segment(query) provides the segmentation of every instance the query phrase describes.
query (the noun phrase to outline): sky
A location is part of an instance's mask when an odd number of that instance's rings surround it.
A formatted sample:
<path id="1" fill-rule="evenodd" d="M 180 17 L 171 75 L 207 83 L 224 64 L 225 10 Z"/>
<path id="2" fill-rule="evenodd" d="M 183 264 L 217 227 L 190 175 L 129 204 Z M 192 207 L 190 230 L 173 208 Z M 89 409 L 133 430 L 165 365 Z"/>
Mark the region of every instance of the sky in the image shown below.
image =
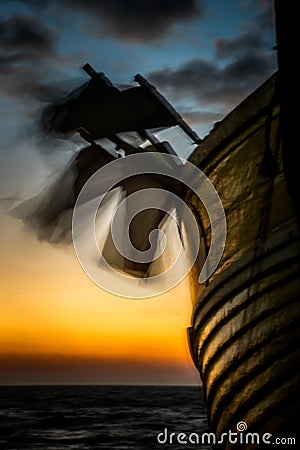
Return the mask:
<path id="1" fill-rule="evenodd" d="M 87 77 L 81 68 L 87 62 L 110 78 L 112 82 L 123 85 L 133 84 L 134 75 L 140 73 L 152 83 L 173 105 L 200 137 L 207 135 L 217 123 L 277 69 L 276 59 L 273 4 L 272 0 L 149 0 L 139 1 L 45 0 L 1 1 L 0 24 L 0 122 L 2 142 L 0 146 L 1 280 L 0 287 L 0 384 L 66 383 L 79 384 L 198 384 L 200 380 L 189 355 L 186 333 L 192 311 L 188 279 L 170 291 L 155 298 L 140 300 L 126 299 L 109 294 L 94 284 L 81 269 L 72 246 L 55 245 L 39 240 L 34 232 L 9 213 L 13 205 L 38 193 L 58 175 L 83 144 L 80 140 L 47 139 L 40 134 L 38 123 L 43 108 L 52 100 L 86 81 Z M 170 139 L 181 156 L 186 157 L 194 148 L 193 144 L 175 130 L 161 132 L 161 137 Z"/>

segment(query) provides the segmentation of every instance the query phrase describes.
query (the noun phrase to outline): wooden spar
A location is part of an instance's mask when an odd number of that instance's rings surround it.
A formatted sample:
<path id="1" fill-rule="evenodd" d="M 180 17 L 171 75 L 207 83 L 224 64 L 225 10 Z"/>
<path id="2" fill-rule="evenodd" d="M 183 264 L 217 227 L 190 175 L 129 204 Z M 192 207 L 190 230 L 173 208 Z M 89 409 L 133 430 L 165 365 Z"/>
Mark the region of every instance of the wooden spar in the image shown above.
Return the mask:
<path id="1" fill-rule="evenodd" d="M 139 74 L 135 75 L 135 80 L 141 86 L 131 86 L 126 89 L 120 89 L 116 86 L 101 72 L 96 72 L 91 65 L 87 63 L 82 67 L 92 80 L 73 91 L 69 95 L 50 104 L 44 109 L 41 120 L 43 128 L 48 131 L 63 133 L 66 137 L 70 133 L 77 132 L 91 144 L 100 139 L 109 139 L 119 148 L 123 149 L 129 154 L 143 151 L 145 149 L 123 139 L 122 134 L 127 133 L 128 138 L 133 133 L 138 133 L 144 139 L 148 139 L 158 152 L 177 155 L 169 142 L 160 142 L 152 133 L 156 130 L 178 126 L 196 143 L 200 142 L 199 136 L 187 124 L 177 112 L 159 92 L 144 78 Z"/>
<path id="2" fill-rule="evenodd" d="M 162 104 L 174 118 L 180 128 L 191 138 L 194 143 L 199 144 L 201 140 L 197 133 L 189 127 L 189 126 L 178 113 L 164 97 L 159 93 L 155 87 L 151 84 L 141 75 L 137 74 L 134 78 L 134 82 L 135 81 L 142 86 Z"/>
<path id="3" fill-rule="evenodd" d="M 157 91 L 147 80 L 137 73 L 135 80 L 149 92 L 163 105 L 176 121 L 181 128 L 189 135 L 194 142 L 198 142 L 201 140 L 194 131 L 185 123 L 181 117 L 169 103 Z M 178 156 L 169 142 L 161 142 L 148 130 L 144 129 L 142 130 L 137 130 L 138 134 L 143 138 L 148 140 L 158 152 L 167 153 Z M 93 80 L 104 86 L 114 87 L 110 80 L 101 71 L 100 73 L 96 72 L 90 64 L 86 63 L 82 68 Z M 136 148 L 126 142 L 116 135 L 112 135 L 107 138 L 115 143 L 118 148 L 121 148 L 129 154 L 144 150 L 141 148 Z M 81 136 L 89 142 L 93 142 L 89 138 L 88 134 L 85 129 L 84 131 L 80 132 Z"/>
<path id="4" fill-rule="evenodd" d="M 102 84 L 106 86 L 114 87 L 110 80 L 105 76 L 103 72 L 96 72 L 93 68 L 89 63 L 86 63 L 82 68 L 91 78 Z"/>
<path id="5" fill-rule="evenodd" d="M 172 147 L 169 142 L 165 141 L 164 142 L 160 142 L 154 134 L 147 130 L 144 130 L 139 132 L 140 135 L 146 139 L 155 147 L 158 152 L 171 154 L 177 156 L 177 154 Z"/>

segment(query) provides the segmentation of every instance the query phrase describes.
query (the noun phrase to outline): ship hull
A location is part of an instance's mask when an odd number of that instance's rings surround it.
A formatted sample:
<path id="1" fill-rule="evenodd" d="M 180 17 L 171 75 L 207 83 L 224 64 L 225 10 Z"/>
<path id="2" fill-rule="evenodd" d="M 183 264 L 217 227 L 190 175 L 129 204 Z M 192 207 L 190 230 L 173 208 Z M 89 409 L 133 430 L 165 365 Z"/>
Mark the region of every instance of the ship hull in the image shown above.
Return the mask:
<path id="1" fill-rule="evenodd" d="M 242 433 L 258 433 L 260 440 L 265 433 L 269 433 L 274 437 L 292 438 L 296 435 L 299 406 L 296 400 L 299 393 L 299 363 L 300 359 L 299 336 L 300 249 L 299 238 L 299 227 L 285 177 L 279 125 L 280 114 L 277 95 L 278 78 L 275 74 L 218 124 L 189 159 L 208 176 L 217 189 L 225 209 L 228 232 L 224 254 L 218 268 L 205 285 L 198 285 L 197 278 L 209 247 L 210 225 L 206 212 L 196 197 L 191 194 L 186 197 L 197 218 L 204 242 L 191 276 L 191 282 L 194 300 L 192 324 L 188 331 L 191 353 L 203 383 L 208 419 L 211 430 L 219 440 L 223 433 L 237 432 L 237 424 L 244 421 L 246 429 Z M 235 444 L 225 440 L 223 448 L 249 448 L 246 443 Z M 262 441 L 254 443 L 251 448 L 263 448 Z"/>

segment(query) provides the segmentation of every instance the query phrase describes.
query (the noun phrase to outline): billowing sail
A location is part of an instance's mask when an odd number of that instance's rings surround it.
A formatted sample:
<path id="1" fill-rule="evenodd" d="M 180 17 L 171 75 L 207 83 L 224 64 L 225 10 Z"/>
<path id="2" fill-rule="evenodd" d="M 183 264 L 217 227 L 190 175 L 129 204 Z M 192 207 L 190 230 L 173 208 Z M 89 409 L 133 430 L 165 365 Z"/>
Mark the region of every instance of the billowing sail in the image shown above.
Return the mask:
<path id="1" fill-rule="evenodd" d="M 99 169 L 114 161 L 114 157 L 99 145 L 94 144 L 81 150 L 71 162 L 69 166 L 55 182 L 36 196 L 24 202 L 15 210 L 15 214 L 34 227 L 37 232 L 39 239 L 54 243 L 63 242 L 72 243 L 72 216 L 75 203 L 82 188 L 89 178 Z M 175 179 L 154 174 L 129 176 L 121 168 L 118 177 L 121 181 L 113 187 L 112 191 L 106 196 L 99 209 L 97 225 L 100 229 L 98 234 L 105 235 L 105 241 L 100 243 L 103 256 L 110 265 L 118 270 L 141 277 L 148 274 L 152 262 L 141 263 L 133 261 L 128 257 L 123 257 L 115 247 L 109 227 L 111 217 L 106 213 L 109 209 L 112 216 L 121 201 L 143 189 L 166 189 L 180 194 L 180 184 Z M 129 232 L 129 238 L 134 248 L 141 252 L 149 250 L 149 236 L 152 231 L 160 228 L 168 215 L 164 210 L 165 206 L 157 194 L 156 208 L 146 209 L 135 216 L 130 223 Z M 102 177 L 95 185 L 88 200 L 92 200 L 106 193 L 106 180 Z M 124 214 L 124 225 L 129 222 L 128 218 L 131 214 L 130 204 L 127 204 Z M 157 241 L 152 243 L 153 260 L 159 243 Z M 115 205 L 111 209 L 110 205 Z"/>
<path id="2" fill-rule="evenodd" d="M 124 90 L 120 90 L 109 82 L 104 81 L 100 75 L 96 74 L 87 83 L 64 98 L 48 106 L 43 113 L 42 122 L 43 126 L 46 130 L 60 132 L 64 134 L 77 131 L 86 133 L 91 140 L 95 140 L 112 136 L 117 133 L 145 130 L 173 126 L 177 125 L 176 118 L 161 100 L 154 96 L 143 86 L 132 87 Z"/>

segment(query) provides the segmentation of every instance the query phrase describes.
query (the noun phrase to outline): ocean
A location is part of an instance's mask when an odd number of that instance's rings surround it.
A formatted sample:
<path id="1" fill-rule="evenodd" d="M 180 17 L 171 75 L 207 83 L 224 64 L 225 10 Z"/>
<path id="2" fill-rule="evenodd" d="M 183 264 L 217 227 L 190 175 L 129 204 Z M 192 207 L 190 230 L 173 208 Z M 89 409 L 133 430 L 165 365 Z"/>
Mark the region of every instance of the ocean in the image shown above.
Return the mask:
<path id="1" fill-rule="evenodd" d="M 120 450 L 191 449 L 211 449 L 211 446 L 197 445 L 192 437 L 208 431 L 201 387 L 171 386 L 0 386 L 0 450 L 77 450 L 116 449 Z"/>

